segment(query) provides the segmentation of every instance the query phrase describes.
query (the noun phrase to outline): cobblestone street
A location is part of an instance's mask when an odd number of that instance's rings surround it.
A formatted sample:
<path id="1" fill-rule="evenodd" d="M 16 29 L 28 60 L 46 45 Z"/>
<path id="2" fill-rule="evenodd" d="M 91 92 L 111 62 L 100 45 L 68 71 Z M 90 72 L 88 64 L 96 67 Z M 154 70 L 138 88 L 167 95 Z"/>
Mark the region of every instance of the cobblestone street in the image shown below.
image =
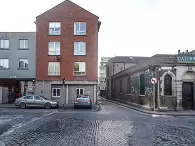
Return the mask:
<path id="1" fill-rule="evenodd" d="M 93 112 L 86 109 L 69 110 L 61 111 L 54 109 L 49 110 L 41 109 L 0 109 L 0 141 L 4 142 L 8 146 L 80 146 L 124 146 L 128 145 L 137 146 L 165 146 L 163 145 L 193 146 L 195 142 L 195 117 L 184 117 L 162 116 L 144 114 L 103 100 L 98 100 L 102 107 L 101 111 Z"/>

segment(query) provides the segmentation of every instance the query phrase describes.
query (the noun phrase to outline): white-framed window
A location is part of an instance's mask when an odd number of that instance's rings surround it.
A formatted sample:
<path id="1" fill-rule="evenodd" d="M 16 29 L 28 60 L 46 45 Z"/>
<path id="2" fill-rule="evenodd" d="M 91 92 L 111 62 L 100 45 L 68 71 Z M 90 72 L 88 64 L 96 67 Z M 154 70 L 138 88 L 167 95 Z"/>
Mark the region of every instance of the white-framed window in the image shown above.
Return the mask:
<path id="1" fill-rule="evenodd" d="M 84 94 L 84 88 L 76 88 L 77 95 L 79 95 L 80 93 L 80 95 Z"/>
<path id="2" fill-rule="evenodd" d="M 22 69 L 27 68 L 28 68 L 28 59 L 19 59 L 19 68 L 24 68 Z"/>
<path id="3" fill-rule="evenodd" d="M 74 55 L 86 55 L 86 42 L 74 42 Z"/>
<path id="4" fill-rule="evenodd" d="M 19 49 L 28 49 L 29 47 L 28 48 L 29 43 L 28 45 L 28 40 L 26 39 L 20 39 L 19 42 Z"/>
<path id="5" fill-rule="evenodd" d="M 74 22 L 74 35 L 86 35 L 86 22 Z"/>
<path id="6" fill-rule="evenodd" d="M 60 88 L 52 88 L 52 97 L 60 97 Z"/>
<path id="7" fill-rule="evenodd" d="M 60 35 L 61 33 L 61 23 L 59 22 L 49 22 L 49 35 Z"/>
<path id="8" fill-rule="evenodd" d="M 0 61 L 0 69 L 8 69 L 9 67 L 9 59 L 5 59 L 1 58 Z"/>
<path id="9" fill-rule="evenodd" d="M 48 75 L 51 76 L 60 76 L 60 62 L 49 62 L 48 65 Z"/>
<path id="10" fill-rule="evenodd" d="M 86 63 L 84 62 L 74 62 L 74 75 L 86 75 Z"/>
<path id="11" fill-rule="evenodd" d="M 60 55 L 60 42 L 49 42 L 48 45 L 49 50 L 48 54 L 51 55 Z"/>
<path id="12" fill-rule="evenodd" d="M 9 40 L 7 39 L 2 39 L 4 40 L 0 40 L 0 49 L 8 49 L 9 47 Z"/>

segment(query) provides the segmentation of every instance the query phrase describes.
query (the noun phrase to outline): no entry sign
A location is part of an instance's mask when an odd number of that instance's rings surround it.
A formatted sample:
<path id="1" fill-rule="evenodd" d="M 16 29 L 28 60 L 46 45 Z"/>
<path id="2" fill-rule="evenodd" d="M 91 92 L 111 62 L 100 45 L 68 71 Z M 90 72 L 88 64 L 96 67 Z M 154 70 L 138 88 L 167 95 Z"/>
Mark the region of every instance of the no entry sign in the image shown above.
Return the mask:
<path id="1" fill-rule="evenodd" d="M 157 78 L 152 78 L 151 81 L 152 84 L 157 84 L 158 82 Z"/>

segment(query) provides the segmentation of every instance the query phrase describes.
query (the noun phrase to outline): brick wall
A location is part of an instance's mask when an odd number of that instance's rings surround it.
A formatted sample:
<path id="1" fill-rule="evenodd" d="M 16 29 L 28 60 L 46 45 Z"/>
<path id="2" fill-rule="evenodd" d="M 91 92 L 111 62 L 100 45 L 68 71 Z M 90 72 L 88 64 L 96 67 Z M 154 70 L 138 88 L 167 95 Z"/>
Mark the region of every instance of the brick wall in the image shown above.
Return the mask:
<path id="1" fill-rule="evenodd" d="M 77 88 L 84 88 L 84 94 L 85 94 L 89 95 L 93 102 L 94 92 L 94 86 L 92 85 L 69 85 L 69 94 L 68 92 L 69 98 L 69 102 L 70 104 L 74 103 L 74 100 L 77 94 L 76 89 Z"/>
<path id="2" fill-rule="evenodd" d="M 44 13 L 36 18 L 36 25 L 37 34 L 36 36 L 37 44 L 36 61 L 37 59 L 36 68 L 36 75 L 37 80 L 62 80 L 64 77 L 67 80 L 98 80 L 98 17 L 69 1 L 66 1 Z M 55 56 L 48 56 L 48 41 L 60 41 L 61 45 L 61 49 L 60 56 L 61 57 L 60 64 L 61 68 L 59 77 L 48 77 L 48 61 L 57 61 Z M 78 61 L 86 61 L 86 76 L 82 77 L 76 77 L 73 75 L 74 63 L 74 62 Z M 87 36 L 74 36 L 74 22 L 86 22 L 87 26 Z M 86 56 L 74 56 L 74 41 L 86 41 Z M 49 24 L 51 21 L 61 22 L 61 36 L 48 36 Z"/>

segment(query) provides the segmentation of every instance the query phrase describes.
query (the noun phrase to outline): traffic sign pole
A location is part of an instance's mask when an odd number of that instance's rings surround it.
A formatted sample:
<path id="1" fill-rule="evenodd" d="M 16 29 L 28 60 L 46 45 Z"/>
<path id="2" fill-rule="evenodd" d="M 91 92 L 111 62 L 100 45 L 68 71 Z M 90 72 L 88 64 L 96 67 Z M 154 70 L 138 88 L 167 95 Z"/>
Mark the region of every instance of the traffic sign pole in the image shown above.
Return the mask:
<path id="1" fill-rule="evenodd" d="M 158 79 L 153 77 L 151 80 L 151 82 L 153 85 L 153 109 L 155 112 L 156 100 L 155 102 L 156 97 L 155 94 L 156 96 L 155 89 L 155 88 L 156 83 L 159 87 L 158 80 Z M 159 104 L 157 101 L 157 106 L 159 106 Z M 158 99 L 157 99 L 158 101 L 160 100 Z M 157 90 L 159 93 L 158 89 Z M 158 97 L 157 96 L 157 98 L 158 98 Z"/>
<path id="2" fill-rule="evenodd" d="M 157 86 L 158 84 L 158 94 L 157 98 L 158 102 L 158 110 L 160 110 L 160 83 L 158 82 Z"/>
<path id="3" fill-rule="evenodd" d="M 153 109 L 155 112 L 155 84 L 153 84 Z"/>

